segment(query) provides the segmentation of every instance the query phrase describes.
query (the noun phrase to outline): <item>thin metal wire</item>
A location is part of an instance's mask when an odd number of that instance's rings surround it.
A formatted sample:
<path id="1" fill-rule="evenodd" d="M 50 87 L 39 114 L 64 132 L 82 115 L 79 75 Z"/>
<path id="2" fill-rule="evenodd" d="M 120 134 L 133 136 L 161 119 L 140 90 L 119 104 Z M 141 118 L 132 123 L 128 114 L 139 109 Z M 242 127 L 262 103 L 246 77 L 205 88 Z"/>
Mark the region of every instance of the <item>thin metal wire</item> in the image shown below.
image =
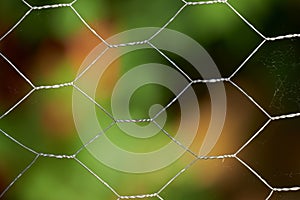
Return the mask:
<path id="1" fill-rule="evenodd" d="M 266 180 L 244 161 L 237 156 L 240 152 L 254 140 L 272 121 L 285 119 L 299 117 L 300 113 L 293 113 L 276 116 L 271 116 L 249 95 L 237 84 L 231 80 L 242 68 L 245 64 L 258 50 L 266 41 L 272 41 L 295 38 L 299 38 L 300 34 L 290 34 L 272 37 L 266 37 L 259 31 L 247 20 L 226 0 L 219 0 L 192 2 L 181 0 L 184 4 L 161 28 L 148 39 L 143 41 L 137 41 L 129 43 L 117 44 L 112 45 L 106 42 L 83 18 L 72 5 L 78 1 L 75 0 L 70 3 L 65 3 L 48 5 L 34 6 L 30 5 L 27 1 L 22 0 L 23 3 L 28 6 L 29 10 L 0 38 L 0 42 L 16 28 L 32 11 L 37 10 L 54 9 L 66 7 L 71 8 L 84 25 L 106 45 L 107 47 L 94 61 L 71 82 L 45 86 L 36 86 L 9 60 L 0 52 L 0 56 L 33 88 L 26 95 L 7 111 L 0 116 L 0 120 L 11 112 L 35 91 L 50 89 L 59 89 L 57 88 L 72 86 L 107 114 L 113 121 L 111 125 L 107 127 L 104 131 L 98 134 L 88 142 L 82 146 L 72 155 L 45 153 L 38 153 L 31 148 L 23 144 L 1 129 L 0 132 L 15 143 L 35 155 L 35 157 L 29 165 L 24 168 L 17 176 L 0 194 L 1 199 L 5 194 L 25 172 L 29 170 L 36 162 L 39 157 L 44 157 L 60 159 L 73 159 L 96 178 L 116 195 L 118 199 L 139 199 L 155 197 L 162 200 L 163 199 L 159 194 L 185 172 L 195 163 L 199 160 L 218 159 L 235 159 L 244 166 L 255 176 L 270 189 L 270 192 L 266 199 L 267 200 L 271 198 L 274 192 L 300 191 L 300 186 L 276 188 L 271 186 Z M 178 172 L 165 184 L 156 193 L 137 195 L 127 195 L 121 196 L 106 182 L 94 172 L 90 169 L 76 157 L 79 153 L 91 143 L 92 143 L 101 135 L 110 128 L 117 123 L 126 123 L 153 122 L 159 126 L 154 120 L 160 113 L 164 111 L 192 84 L 204 83 L 211 84 L 218 82 L 224 82 L 228 81 L 234 86 L 244 95 L 269 118 L 250 139 L 241 146 L 234 154 L 214 156 L 198 156 L 181 143 L 177 141 L 172 137 L 169 138 L 190 153 L 195 156 L 195 159 Z M 184 75 L 190 82 L 177 96 L 152 119 L 114 119 L 112 115 L 105 110 L 104 108 L 77 86 L 74 84 L 82 75 L 88 71 L 93 64 L 110 48 L 115 48 L 132 45 L 146 44 L 146 43 L 156 50 Z M 199 6 L 219 3 L 224 3 L 243 21 L 258 35 L 264 39 L 249 55 L 242 63 L 231 75 L 229 78 L 219 78 L 204 80 L 193 80 L 179 67 L 170 59 L 149 42 L 154 38 L 162 31 L 188 6 Z"/>

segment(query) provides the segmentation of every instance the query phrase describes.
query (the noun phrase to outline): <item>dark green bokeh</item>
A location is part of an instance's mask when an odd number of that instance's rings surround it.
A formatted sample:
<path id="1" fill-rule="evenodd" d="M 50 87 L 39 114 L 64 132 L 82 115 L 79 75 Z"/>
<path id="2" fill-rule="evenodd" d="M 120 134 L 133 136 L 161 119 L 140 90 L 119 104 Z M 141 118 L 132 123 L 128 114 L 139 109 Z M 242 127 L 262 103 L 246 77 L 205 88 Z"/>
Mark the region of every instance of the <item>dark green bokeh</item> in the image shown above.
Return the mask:
<path id="1" fill-rule="evenodd" d="M 0 52 L 6 56 L 36 85 L 48 85 L 70 81 L 75 77 L 76 70 L 70 66 L 74 63 L 68 54 L 70 38 L 83 39 L 74 35 L 82 30 L 89 31 L 70 8 L 62 8 L 32 11 L 19 26 L 0 42 Z M 63 154 L 72 154 L 82 145 L 78 137 L 73 123 L 67 120 L 72 118 L 71 101 L 72 88 L 63 88 L 56 90 L 35 92 L 10 114 L 0 120 L 0 128 L 26 145 L 40 152 Z M 200 43 L 210 54 L 216 63 L 223 77 L 229 77 L 263 39 L 245 23 L 225 4 L 213 4 L 215 5 L 193 6 L 185 8 L 168 27 L 185 33 Z M 234 79 L 269 112 L 273 115 L 299 111 L 300 93 L 299 75 L 300 61 L 299 39 L 288 39 L 283 41 L 267 42 L 244 67 Z M 4 198 L 9 199 L 116 199 L 117 197 L 83 168 L 72 160 L 59 160 L 44 158 L 37 161 L 33 167 L 8 191 Z M 126 1 L 118 0 L 78 0 L 73 6 L 79 13 L 104 39 L 117 33 L 128 29 L 149 26 L 162 27 L 183 5 L 182 1 L 160 0 L 145 1 L 131 0 Z M 300 32 L 299 20 L 300 6 L 297 0 L 279 1 L 243 0 L 239 1 L 229 1 L 237 10 L 265 36 L 275 36 Z M 101 177 L 124 195 L 155 192 L 189 162 L 191 158 L 184 158 L 173 165 L 158 172 L 143 175 L 127 174 L 110 169 L 97 161 L 86 151 L 78 156 Z M 217 190 L 212 186 L 206 188 L 204 181 L 197 177 L 197 172 L 190 170 L 189 178 L 179 180 L 178 184 L 171 185 L 162 193 L 163 199 L 240 199 L 245 197 L 237 191 L 223 189 L 218 185 Z M 11 141 L 4 135 L 0 135 L 0 192 L 33 160 L 33 155 Z M 0 63 L 0 116 L 31 90 L 27 83 L 15 74 L 5 62 Z M 30 9 L 19 0 L 0 0 L 0 38 Z M 292 174 L 294 183 L 299 185 L 299 162 L 288 159 L 292 167 L 285 166 L 285 158 L 276 161 L 279 174 L 273 174 L 277 183 L 281 183 L 279 177 L 287 178 L 286 172 Z M 261 172 L 274 165 L 265 162 L 263 158 L 252 160 L 256 153 L 251 147 L 244 157 L 255 162 Z M 272 148 L 283 138 L 258 139 L 259 147 Z M 140 54 L 138 60 L 124 59 L 122 65 L 122 74 L 126 72 L 129 63 L 133 66 L 147 61 Z M 27 1 L 34 6 L 57 3 L 69 3 L 64 1 L 36 1 Z M 159 89 L 147 88 L 136 95 L 147 99 L 146 92 L 153 96 Z M 184 68 L 185 63 L 174 55 L 168 54 Z M 298 132 L 297 122 L 293 122 L 290 132 Z M 151 103 L 138 105 L 139 100 L 135 98 L 136 110 Z M 293 147 L 292 151 L 286 151 L 298 155 L 299 147 Z M 144 116 L 147 112 L 135 112 L 135 117 Z M 239 183 L 249 179 L 236 175 Z M 165 93 L 163 101 L 171 97 L 169 93 Z M 299 140 L 299 135 L 293 135 L 294 141 Z M 249 123 L 256 121 L 249 116 Z M 108 123 L 110 119 L 105 119 L 104 123 Z M 108 107 L 110 102 L 104 102 Z M 46 53 L 42 54 L 43 49 Z M 282 167 L 285 171 L 281 172 Z"/>

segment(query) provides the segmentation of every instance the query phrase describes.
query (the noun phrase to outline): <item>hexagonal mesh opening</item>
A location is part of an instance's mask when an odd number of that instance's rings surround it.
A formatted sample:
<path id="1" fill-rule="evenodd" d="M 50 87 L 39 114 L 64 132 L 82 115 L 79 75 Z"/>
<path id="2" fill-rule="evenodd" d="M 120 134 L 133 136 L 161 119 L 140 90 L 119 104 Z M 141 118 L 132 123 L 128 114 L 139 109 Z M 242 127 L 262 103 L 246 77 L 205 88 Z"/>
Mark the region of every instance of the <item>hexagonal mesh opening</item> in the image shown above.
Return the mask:
<path id="1" fill-rule="evenodd" d="M 116 199 L 215 199 L 300 199 L 299 125 L 300 109 L 300 70 L 299 19 L 300 8 L 297 1 L 247 1 L 219 0 L 205 1 L 168 0 L 164 1 L 78 0 L 69 1 L 59 0 L 13 0 L 0 2 L 0 199 Z"/>

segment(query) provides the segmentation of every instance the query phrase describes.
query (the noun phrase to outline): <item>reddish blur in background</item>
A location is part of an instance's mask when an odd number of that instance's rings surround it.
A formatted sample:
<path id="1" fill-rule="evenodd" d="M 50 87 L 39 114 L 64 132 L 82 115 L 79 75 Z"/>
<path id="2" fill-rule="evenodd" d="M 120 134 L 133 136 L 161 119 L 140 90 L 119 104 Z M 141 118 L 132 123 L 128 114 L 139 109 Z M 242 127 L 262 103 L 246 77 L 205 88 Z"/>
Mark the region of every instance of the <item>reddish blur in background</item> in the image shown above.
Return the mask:
<path id="1" fill-rule="evenodd" d="M 11 32 L 0 41 L 0 53 L 5 57 L 36 86 L 57 84 L 73 81 L 82 62 L 92 49 L 101 43 L 100 39 L 88 29 L 70 7 L 52 9 L 34 10 Z M 27 146 L 38 152 L 61 154 L 72 154 L 83 145 L 77 134 L 72 115 L 72 87 L 64 87 L 59 89 L 35 91 L 7 115 L 0 119 L 0 129 Z M 295 38 L 265 43 L 233 78 L 235 82 L 257 101 L 271 116 L 300 112 L 300 40 Z M 217 65 L 223 77 L 229 77 L 261 42 L 262 38 L 245 23 L 225 4 L 187 6 L 167 27 L 184 33 L 196 40 L 207 50 Z M 164 199 L 249 200 L 266 198 L 270 191 L 254 174 L 235 159 L 200 160 L 174 181 L 160 194 Z M 3 199 L 50 199 L 118 199 L 113 193 L 74 160 L 61 160 L 49 158 L 41 158 L 4 194 Z M 275 121 L 268 125 L 258 137 L 248 145 L 239 155 L 244 161 L 274 187 L 285 187 L 300 186 L 300 134 L 299 117 Z M 141 27 L 162 27 L 183 5 L 182 1 L 166 0 L 139 1 L 135 0 L 78 0 L 74 5 L 75 9 L 90 26 L 104 39 L 126 30 Z M 239 91 L 230 84 L 225 83 L 227 98 L 227 116 L 222 134 L 218 142 L 209 155 L 233 154 L 254 135 L 267 120 L 265 115 Z M 83 150 L 77 157 L 123 196 L 156 192 L 194 158 L 186 152 L 176 163 L 161 170 L 145 174 L 132 174 L 116 171 L 104 165 L 90 155 L 87 150 Z M 300 4 L 295 0 L 278 1 L 280 0 L 250 1 L 228 1 L 234 7 L 265 36 L 276 36 L 300 32 L 299 16 Z M 27 151 L 4 135 L 0 133 L 0 193 L 5 190 L 18 174 L 27 167 L 35 155 Z M 0 56 L 0 117 L 33 89 L 14 69 L 4 58 Z M 129 55 L 125 60 L 120 59 L 113 64 L 101 81 L 101 87 L 98 92 L 96 100 L 109 110 L 110 96 L 115 83 L 121 75 L 136 64 L 146 63 L 151 55 L 159 62 L 165 62 L 162 58 L 149 51 Z M 10 30 L 29 9 L 21 0 L 0 0 L 0 38 Z M 194 89 L 198 95 L 201 114 L 198 134 L 190 149 L 198 153 L 210 119 L 210 101 L 205 85 L 196 85 Z M 300 200 L 300 191 L 274 193 L 271 199 Z M 171 119 L 168 125 L 170 132 L 178 127 L 178 105 L 174 104 L 170 112 Z M 27 0 L 29 4 L 36 6 L 59 3 L 70 3 L 59 0 Z M 155 88 L 145 88 L 145 92 L 135 102 L 143 102 L 155 94 Z M 184 69 L 185 63 L 182 59 L 169 55 L 186 73 L 193 73 L 188 69 Z M 135 110 L 144 109 L 147 114 L 149 108 L 142 103 L 137 103 Z M 161 95 L 164 102 L 169 97 L 167 92 Z M 104 117 L 101 123 L 109 123 L 109 119 Z"/>

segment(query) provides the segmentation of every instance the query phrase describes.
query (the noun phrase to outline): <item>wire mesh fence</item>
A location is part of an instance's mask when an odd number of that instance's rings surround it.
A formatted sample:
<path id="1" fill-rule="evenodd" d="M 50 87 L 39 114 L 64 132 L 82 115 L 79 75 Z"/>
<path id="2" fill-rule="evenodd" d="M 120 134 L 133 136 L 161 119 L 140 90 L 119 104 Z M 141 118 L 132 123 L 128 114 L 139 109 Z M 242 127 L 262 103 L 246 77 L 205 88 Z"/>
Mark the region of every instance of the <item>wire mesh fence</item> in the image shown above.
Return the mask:
<path id="1" fill-rule="evenodd" d="M 300 190 L 299 133 L 299 66 L 299 34 L 297 17 L 299 9 L 297 2 L 275 2 L 267 3 L 219 0 L 194 2 L 183 1 L 149 2 L 127 1 L 88 1 L 76 0 L 68 3 L 60 2 L 34 2 L 22 0 L 2 3 L 0 42 L 1 69 L 0 118 L 0 160 L 0 198 L 5 199 L 181 199 L 298 199 Z M 161 88 L 147 88 L 141 97 L 130 105 L 136 112 L 132 118 L 117 118 L 110 104 L 113 84 L 133 67 L 128 66 L 158 61 L 169 65 L 185 78 L 187 85 L 182 85 L 178 93 L 172 94 Z M 105 136 L 127 150 L 144 153 L 171 143 L 184 152 L 173 164 L 156 171 L 136 174 L 115 170 L 100 162 L 91 155 L 90 146 L 98 146 Z M 211 55 L 220 70 L 220 76 L 204 78 L 195 73 L 187 63 L 169 52 L 160 49 L 154 41 L 170 29 L 174 29 L 189 35 L 206 48 Z M 198 153 L 206 133 L 213 114 L 210 110 L 212 103 L 210 89 L 220 84 L 225 87 L 227 99 L 227 111 L 223 129 L 219 139 L 211 151 L 204 155 Z M 193 142 L 188 145 L 174 134 L 182 120 L 176 115 L 181 115 L 179 99 L 191 89 L 195 90 L 201 113 L 197 134 Z M 103 130 L 83 143 L 78 136 L 72 113 L 72 96 L 74 92 L 82 96 L 81 100 L 94 107 Z M 96 62 L 112 52 L 142 45 L 148 46 L 144 52 L 134 52 L 127 58 L 113 62 L 96 88 L 97 92 L 94 98 L 80 82 L 92 69 Z M 153 123 L 159 130 L 159 136 L 150 142 L 146 139 L 131 141 L 120 133 L 119 124 L 145 126 Z M 136 40 L 113 42 L 108 38 L 120 31 L 143 26 L 158 26 L 150 35 L 140 35 Z M 100 43 L 102 49 L 90 63 L 77 72 L 81 63 L 91 50 Z M 148 115 L 149 105 L 155 96 L 159 97 L 153 101 L 163 101 L 156 114 Z M 102 153 L 123 165 L 130 162 L 104 148 Z M 161 126 L 157 121 L 164 111 L 169 112 L 167 125 Z M 160 162 L 167 157 L 157 156 L 146 164 Z M 280 10 L 270 14 L 269 20 L 266 15 L 268 9 Z M 187 121 L 191 127 L 194 118 L 187 117 Z M 176 44 L 182 44 L 178 41 L 170 42 Z M 196 110 L 190 110 L 190 116 Z M 272 36 L 267 36 L 272 31 Z"/>

